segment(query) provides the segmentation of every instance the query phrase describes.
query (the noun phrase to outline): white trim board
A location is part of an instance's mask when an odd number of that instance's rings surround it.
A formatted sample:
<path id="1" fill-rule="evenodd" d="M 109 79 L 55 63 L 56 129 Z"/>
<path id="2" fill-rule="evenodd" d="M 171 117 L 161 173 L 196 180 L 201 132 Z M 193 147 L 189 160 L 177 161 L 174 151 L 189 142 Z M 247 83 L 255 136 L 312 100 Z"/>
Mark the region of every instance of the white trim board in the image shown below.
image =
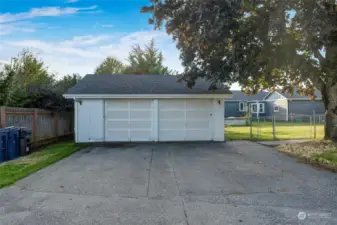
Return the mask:
<path id="1" fill-rule="evenodd" d="M 65 94 L 62 96 L 68 99 L 169 99 L 176 98 L 178 99 L 183 98 L 202 99 L 207 98 L 211 99 L 218 98 L 225 98 L 232 97 L 232 94 L 74 94 L 76 95 L 69 94 Z"/>

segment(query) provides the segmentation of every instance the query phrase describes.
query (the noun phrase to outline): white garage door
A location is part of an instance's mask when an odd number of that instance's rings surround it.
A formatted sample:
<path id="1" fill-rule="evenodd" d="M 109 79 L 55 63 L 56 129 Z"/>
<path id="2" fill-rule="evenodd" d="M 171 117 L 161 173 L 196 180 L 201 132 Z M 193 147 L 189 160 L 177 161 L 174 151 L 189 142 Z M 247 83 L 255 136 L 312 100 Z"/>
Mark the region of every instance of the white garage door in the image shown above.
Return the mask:
<path id="1" fill-rule="evenodd" d="M 106 141 L 151 141 L 152 139 L 153 121 L 152 123 L 153 113 L 153 107 L 152 100 L 107 100 L 105 103 L 105 135 Z"/>
<path id="2" fill-rule="evenodd" d="M 183 100 L 174 99 L 170 100 L 159 100 L 159 141 L 179 141 L 183 140 L 187 141 L 202 140 L 212 140 L 211 117 L 212 119 L 212 101 L 208 99 L 193 99 Z"/>

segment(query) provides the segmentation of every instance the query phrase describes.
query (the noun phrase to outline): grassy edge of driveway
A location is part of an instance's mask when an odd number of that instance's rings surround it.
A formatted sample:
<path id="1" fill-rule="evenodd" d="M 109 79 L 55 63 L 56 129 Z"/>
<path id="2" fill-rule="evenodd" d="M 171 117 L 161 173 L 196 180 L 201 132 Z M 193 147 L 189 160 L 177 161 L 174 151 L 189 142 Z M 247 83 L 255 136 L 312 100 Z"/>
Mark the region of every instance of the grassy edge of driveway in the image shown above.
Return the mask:
<path id="1" fill-rule="evenodd" d="M 297 158 L 301 161 L 312 165 L 319 168 L 323 168 L 337 173 L 337 149 L 335 145 L 331 141 L 319 140 L 311 141 L 301 143 L 289 144 L 284 144 L 276 147 L 277 150 L 286 154 Z"/>
<path id="2" fill-rule="evenodd" d="M 62 143 L 54 144 L 42 149 L 27 156 L 18 158 L 18 159 L 6 162 L 0 165 L 0 188 L 6 187 L 27 176 L 35 172 L 56 162 L 72 154 L 77 151 L 88 146 L 85 144 L 75 144 L 72 142 L 64 142 Z"/>

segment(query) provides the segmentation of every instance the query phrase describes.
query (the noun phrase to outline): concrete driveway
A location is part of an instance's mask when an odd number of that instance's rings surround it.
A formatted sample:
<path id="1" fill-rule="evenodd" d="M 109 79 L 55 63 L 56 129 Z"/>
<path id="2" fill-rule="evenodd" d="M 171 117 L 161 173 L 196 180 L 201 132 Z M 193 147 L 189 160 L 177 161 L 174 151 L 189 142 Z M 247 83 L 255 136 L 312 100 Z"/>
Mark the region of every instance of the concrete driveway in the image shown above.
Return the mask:
<path id="1" fill-rule="evenodd" d="M 147 144 L 90 148 L 77 153 L 22 180 L 12 187 L 0 190 L 0 224 L 44 225 L 69 224 L 104 224 L 111 225 L 120 224 L 131 225 L 138 224 L 149 225 L 153 224 L 164 225 L 178 224 L 185 225 L 274 224 L 337 224 L 337 175 L 326 171 L 322 171 L 303 164 L 297 163 L 295 159 L 283 155 L 269 148 L 258 144 L 243 141 L 239 142 L 217 143 Z M 298 218 L 299 211 L 302 217 Z"/>

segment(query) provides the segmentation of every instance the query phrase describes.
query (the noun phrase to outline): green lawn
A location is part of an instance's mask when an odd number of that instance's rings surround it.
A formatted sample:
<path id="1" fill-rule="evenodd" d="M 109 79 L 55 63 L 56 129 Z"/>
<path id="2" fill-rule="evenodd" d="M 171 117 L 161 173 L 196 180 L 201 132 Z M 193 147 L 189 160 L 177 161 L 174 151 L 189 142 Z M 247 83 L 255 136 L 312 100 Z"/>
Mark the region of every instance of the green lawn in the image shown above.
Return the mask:
<path id="1" fill-rule="evenodd" d="M 75 144 L 72 142 L 66 142 L 62 143 L 51 145 L 37 152 L 31 154 L 27 156 L 19 158 L 15 160 L 10 161 L 0 164 L 0 188 L 10 185 L 23 178 L 43 168 L 60 160 L 85 147 L 85 144 Z"/>
<path id="2" fill-rule="evenodd" d="M 276 140 L 299 139 L 309 139 L 314 137 L 314 131 L 313 126 L 307 123 L 294 123 L 276 122 Z M 253 140 L 273 140 L 273 131 L 271 122 L 261 122 L 258 124 L 257 122 L 253 122 L 252 130 L 253 136 Z M 227 140 L 250 140 L 250 126 L 230 126 L 225 128 L 225 133 Z M 316 126 L 316 139 L 322 139 L 324 136 L 324 125 L 320 124 Z"/>

